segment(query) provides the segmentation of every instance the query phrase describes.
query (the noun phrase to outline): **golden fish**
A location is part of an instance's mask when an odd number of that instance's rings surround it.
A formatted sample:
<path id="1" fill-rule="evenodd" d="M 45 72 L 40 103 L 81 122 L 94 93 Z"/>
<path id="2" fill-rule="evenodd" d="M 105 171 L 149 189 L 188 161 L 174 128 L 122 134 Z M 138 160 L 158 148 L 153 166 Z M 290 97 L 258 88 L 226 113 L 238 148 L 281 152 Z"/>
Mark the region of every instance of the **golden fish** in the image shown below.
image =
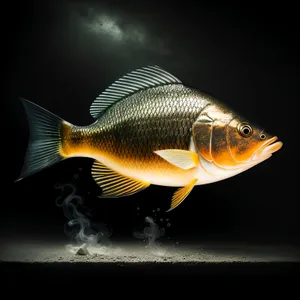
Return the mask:
<path id="1" fill-rule="evenodd" d="M 96 98 L 89 109 L 95 122 L 87 126 L 77 126 L 70 123 L 29 101 L 22 99 L 29 120 L 30 138 L 23 168 L 19 180 L 65 159 L 73 157 L 88 157 L 95 160 L 92 169 L 92 176 L 102 190 L 101 197 L 116 197 L 127 196 L 145 189 L 152 184 L 179 188 L 173 195 L 170 210 L 175 208 L 185 199 L 195 186 L 212 183 L 231 177 L 248 169 L 267 159 L 276 151 L 282 147 L 282 142 L 278 141 L 276 136 L 272 136 L 252 124 L 212 97 L 186 86 L 177 78 L 168 72 L 157 66 L 147 66 L 133 71 L 121 77 Z"/>

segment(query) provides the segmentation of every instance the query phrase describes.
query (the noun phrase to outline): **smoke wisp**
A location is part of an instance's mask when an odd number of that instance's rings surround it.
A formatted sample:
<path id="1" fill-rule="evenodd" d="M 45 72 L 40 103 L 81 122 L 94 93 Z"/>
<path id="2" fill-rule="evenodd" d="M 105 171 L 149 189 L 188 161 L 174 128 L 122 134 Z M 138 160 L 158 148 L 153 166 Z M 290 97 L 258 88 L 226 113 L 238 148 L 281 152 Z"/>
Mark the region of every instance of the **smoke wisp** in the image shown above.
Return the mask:
<path id="1" fill-rule="evenodd" d="M 70 244 L 66 245 L 66 250 L 74 254 L 78 254 L 78 251 L 84 250 L 86 254 L 110 254 L 115 251 L 119 251 L 119 249 L 113 249 L 110 237 L 112 233 L 105 224 L 92 224 L 90 218 L 89 212 L 82 212 L 85 211 L 83 198 L 77 194 L 76 188 L 73 184 L 68 183 L 64 184 L 58 184 L 54 187 L 61 191 L 61 195 L 56 199 L 56 206 L 62 207 L 64 215 L 69 221 L 65 224 L 65 234 L 75 241 L 77 245 Z"/>
<path id="2" fill-rule="evenodd" d="M 147 243 L 146 247 L 150 250 L 152 254 L 159 256 L 164 256 L 167 252 L 167 250 L 162 248 L 162 247 L 159 242 L 159 238 L 164 236 L 165 232 L 165 228 L 159 228 L 159 225 L 155 223 L 152 217 L 148 216 L 144 220 L 150 225 L 146 227 L 145 227 L 143 231 L 144 232 L 134 232 L 134 234 L 133 234 L 136 238 L 143 239 L 147 241 Z"/>

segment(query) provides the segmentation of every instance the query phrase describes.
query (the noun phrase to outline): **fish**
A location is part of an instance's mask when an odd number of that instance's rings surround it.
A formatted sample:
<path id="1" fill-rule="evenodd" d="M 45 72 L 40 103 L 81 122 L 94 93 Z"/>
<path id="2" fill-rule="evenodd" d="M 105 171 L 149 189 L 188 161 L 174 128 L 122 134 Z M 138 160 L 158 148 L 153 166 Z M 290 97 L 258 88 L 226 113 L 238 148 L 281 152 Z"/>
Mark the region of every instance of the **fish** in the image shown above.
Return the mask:
<path id="1" fill-rule="evenodd" d="M 100 198 L 116 198 L 129 196 L 142 191 L 152 185 L 176 187 L 171 199 L 168 212 L 179 206 L 196 186 L 214 183 L 232 177 L 253 167 L 268 159 L 284 144 L 275 136 L 249 121 L 224 103 L 212 96 L 189 86 L 159 65 L 148 65 L 129 71 L 120 77 L 95 98 L 90 107 L 90 112 L 93 122 L 85 126 L 75 125 L 32 102 L 20 97 L 26 113 L 29 126 L 29 138 L 22 169 L 18 181 L 52 166 L 66 159 L 77 157 L 87 157 L 94 160 L 91 169 L 91 176 L 101 189 Z"/>

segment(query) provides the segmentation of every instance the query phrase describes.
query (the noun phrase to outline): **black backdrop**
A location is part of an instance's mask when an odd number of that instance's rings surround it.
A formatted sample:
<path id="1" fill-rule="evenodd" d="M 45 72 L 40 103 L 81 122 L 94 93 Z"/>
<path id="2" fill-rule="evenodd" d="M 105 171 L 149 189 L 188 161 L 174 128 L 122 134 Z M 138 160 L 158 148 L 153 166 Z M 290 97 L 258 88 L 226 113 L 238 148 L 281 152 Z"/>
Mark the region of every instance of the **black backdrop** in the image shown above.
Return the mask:
<path id="1" fill-rule="evenodd" d="M 298 156 L 297 103 L 299 99 L 299 55 L 297 19 L 294 6 L 285 8 L 280 5 L 233 6 L 218 4 L 204 5 L 197 3 L 161 1 L 26 1 L 7 9 L 8 16 L 11 20 L 5 30 L 7 57 L 3 57 L 4 65 L 8 65 L 7 79 L 8 95 L 2 99 L 6 108 L 3 114 L 4 137 L 2 141 L 3 174 L 2 189 L 1 232 L 9 236 L 43 235 L 46 239 L 55 236 L 64 237 L 63 227 L 66 220 L 61 209 L 54 204 L 59 192 L 53 187 L 57 183 L 73 182 L 93 214 L 93 219 L 104 222 L 113 228 L 114 238 L 131 237 L 135 227 L 142 226 L 144 217 L 160 207 L 159 217 L 169 218 L 168 236 L 178 239 L 224 239 L 268 241 L 298 243 L 300 234 L 298 183 Z M 131 70 L 149 64 L 160 65 L 178 77 L 186 84 L 213 95 L 268 131 L 279 136 L 284 144 L 283 148 L 270 159 L 244 173 L 224 181 L 205 186 L 196 187 L 186 200 L 176 209 L 166 215 L 161 212 L 169 207 L 174 188 L 152 186 L 144 191 L 128 198 L 114 199 L 96 199 L 100 191 L 91 178 L 90 169 L 92 161 L 86 158 L 76 158 L 65 161 L 17 183 L 13 183 L 20 173 L 28 140 L 28 128 L 26 116 L 18 97 L 29 99 L 74 124 L 83 125 L 93 122 L 88 110 L 94 98 L 116 79 Z"/>

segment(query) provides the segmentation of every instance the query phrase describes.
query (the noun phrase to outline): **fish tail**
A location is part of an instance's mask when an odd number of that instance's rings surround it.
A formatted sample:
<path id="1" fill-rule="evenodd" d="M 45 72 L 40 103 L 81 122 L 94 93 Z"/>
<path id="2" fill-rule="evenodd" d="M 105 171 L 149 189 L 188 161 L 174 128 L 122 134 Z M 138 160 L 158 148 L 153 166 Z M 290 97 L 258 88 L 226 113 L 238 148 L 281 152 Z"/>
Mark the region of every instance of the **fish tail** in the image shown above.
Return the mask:
<path id="1" fill-rule="evenodd" d="M 62 136 L 66 129 L 73 126 L 67 122 L 43 108 L 25 99 L 21 98 L 20 99 L 25 108 L 29 125 L 29 140 L 23 166 L 21 173 L 16 181 L 18 181 L 28 176 L 38 172 L 59 162 L 66 158 L 62 151 Z"/>

